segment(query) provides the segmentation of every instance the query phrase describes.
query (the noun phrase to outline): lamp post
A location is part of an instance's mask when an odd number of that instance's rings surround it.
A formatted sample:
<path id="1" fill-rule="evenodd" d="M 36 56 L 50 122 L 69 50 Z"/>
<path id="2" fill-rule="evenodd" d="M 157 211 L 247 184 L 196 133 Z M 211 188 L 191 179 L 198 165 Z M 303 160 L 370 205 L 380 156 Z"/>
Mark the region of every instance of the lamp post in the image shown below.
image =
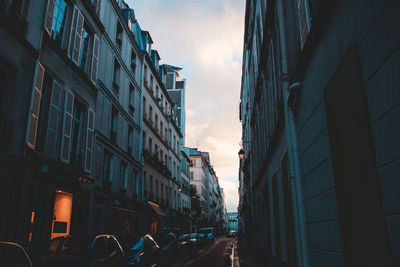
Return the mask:
<path id="1" fill-rule="evenodd" d="M 243 143 L 244 144 L 248 143 L 251 144 L 251 141 L 243 141 L 238 144 L 242 147 L 241 149 L 240 149 L 238 153 L 240 160 L 243 160 L 245 155 L 245 153 L 243 149 Z"/>

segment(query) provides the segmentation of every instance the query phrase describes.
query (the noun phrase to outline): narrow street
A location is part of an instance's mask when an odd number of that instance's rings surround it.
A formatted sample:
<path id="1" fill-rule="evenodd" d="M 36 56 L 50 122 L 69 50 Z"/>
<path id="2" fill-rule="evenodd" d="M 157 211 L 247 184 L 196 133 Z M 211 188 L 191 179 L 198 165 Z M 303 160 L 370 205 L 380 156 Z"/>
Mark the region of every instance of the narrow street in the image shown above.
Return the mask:
<path id="1" fill-rule="evenodd" d="M 214 243 L 206 245 L 191 256 L 182 260 L 175 265 L 175 267 L 201 267 L 205 266 L 212 267 L 220 267 L 231 266 L 232 246 L 235 240 L 234 238 L 222 237 L 218 237 Z"/>

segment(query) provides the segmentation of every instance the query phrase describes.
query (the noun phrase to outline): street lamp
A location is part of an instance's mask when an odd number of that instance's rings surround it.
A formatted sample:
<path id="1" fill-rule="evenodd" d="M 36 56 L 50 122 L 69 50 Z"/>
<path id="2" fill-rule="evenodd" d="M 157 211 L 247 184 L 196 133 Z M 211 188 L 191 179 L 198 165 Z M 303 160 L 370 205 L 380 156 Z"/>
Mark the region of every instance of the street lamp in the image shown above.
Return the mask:
<path id="1" fill-rule="evenodd" d="M 244 148 L 241 148 L 238 153 L 240 160 L 243 160 L 245 155 L 245 153 L 243 149 Z M 238 144 L 242 147 L 243 147 L 243 144 L 247 143 L 251 144 L 251 141 L 243 141 Z"/>
<path id="2" fill-rule="evenodd" d="M 244 151 L 245 150 L 241 149 L 240 150 L 238 153 L 240 160 L 243 160 L 245 155 Z"/>

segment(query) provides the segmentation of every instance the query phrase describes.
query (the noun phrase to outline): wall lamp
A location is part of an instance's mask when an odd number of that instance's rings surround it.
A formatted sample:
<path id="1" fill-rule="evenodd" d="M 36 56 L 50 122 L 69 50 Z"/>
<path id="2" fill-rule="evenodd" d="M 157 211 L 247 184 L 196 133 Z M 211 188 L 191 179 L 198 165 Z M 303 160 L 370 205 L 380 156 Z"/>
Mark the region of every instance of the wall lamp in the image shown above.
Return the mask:
<path id="1" fill-rule="evenodd" d="M 241 148 L 238 153 L 240 160 L 243 160 L 245 155 L 245 153 L 243 149 L 244 148 Z M 252 142 L 250 141 L 242 141 L 241 143 L 240 141 L 240 146 L 243 147 L 243 144 L 250 143 Z"/>

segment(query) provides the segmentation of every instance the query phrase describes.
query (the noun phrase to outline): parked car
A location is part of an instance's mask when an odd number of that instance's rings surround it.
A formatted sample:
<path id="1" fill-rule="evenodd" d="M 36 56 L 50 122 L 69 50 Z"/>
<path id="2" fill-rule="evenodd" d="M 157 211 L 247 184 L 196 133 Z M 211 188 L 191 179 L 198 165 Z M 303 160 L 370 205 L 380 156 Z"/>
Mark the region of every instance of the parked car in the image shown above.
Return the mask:
<path id="1" fill-rule="evenodd" d="M 31 261 L 29 257 L 24 248 L 20 245 L 16 243 L 10 242 L 6 242 L 0 241 L 0 266 L 26 267 L 31 267 L 33 266 Z"/>
<path id="2" fill-rule="evenodd" d="M 198 248 L 200 245 L 201 240 L 198 234 L 196 233 L 191 233 L 190 232 L 189 237 L 190 246 L 194 249 Z"/>
<path id="3" fill-rule="evenodd" d="M 177 246 L 178 250 L 180 253 L 181 254 L 186 254 L 190 249 L 190 239 L 188 234 L 183 234 L 178 237 L 178 241 Z"/>
<path id="4" fill-rule="evenodd" d="M 237 232 L 235 230 L 231 230 L 229 233 L 229 237 L 236 237 L 237 236 Z"/>
<path id="5" fill-rule="evenodd" d="M 115 237 L 111 235 L 100 235 L 96 236 L 63 236 L 52 239 L 50 242 L 49 250 L 36 260 L 34 262 L 35 266 L 44 266 L 49 267 L 54 266 L 97 266 L 105 266 L 109 267 L 114 266 L 125 266 L 124 253 L 119 243 Z"/>
<path id="6" fill-rule="evenodd" d="M 137 267 L 141 266 L 145 267 L 150 266 L 157 263 L 159 259 L 160 248 L 156 242 L 151 235 L 145 235 L 144 237 L 140 238 L 138 242 L 130 249 L 124 252 L 126 253 L 125 261 L 129 266 L 133 266 Z"/>
<path id="7" fill-rule="evenodd" d="M 215 241 L 214 228 L 210 227 L 206 228 L 200 228 L 198 232 L 199 235 L 202 239 L 203 240 L 207 242 L 213 242 Z"/>
<path id="8" fill-rule="evenodd" d="M 178 240 L 175 235 L 174 233 L 165 233 L 160 235 L 159 235 L 157 240 L 160 245 L 159 262 L 158 260 L 159 266 L 170 266 L 176 261 L 178 252 L 177 246 Z"/>

